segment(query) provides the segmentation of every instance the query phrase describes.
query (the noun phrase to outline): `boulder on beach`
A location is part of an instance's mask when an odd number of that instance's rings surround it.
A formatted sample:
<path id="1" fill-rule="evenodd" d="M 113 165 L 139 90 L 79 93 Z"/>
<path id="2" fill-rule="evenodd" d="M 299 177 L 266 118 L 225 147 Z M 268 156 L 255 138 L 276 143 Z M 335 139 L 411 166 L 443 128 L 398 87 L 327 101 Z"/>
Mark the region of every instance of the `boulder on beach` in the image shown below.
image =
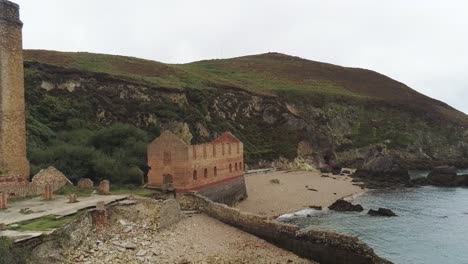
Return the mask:
<path id="1" fill-rule="evenodd" d="M 468 186 L 468 175 L 457 175 L 457 169 L 452 166 L 440 166 L 433 169 L 430 173 L 427 178 L 428 183 L 432 185 L 439 186 L 451 187 L 460 186 Z"/>
<path id="2" fill-rule="evenodd" d="M 339 166 L 332 166 L 331 174 L 332 173 L 334 175 L 339 175 L 341 172 L 342 168 Z"/>
<path id="3" fill-rule="evenodd" d="M 327 164 L 323 166 L 319 169 L 321 173 L 331 173 L 332 171 L 332 166 L 331 166 Z"/>
<path id="4" fill-rule="evenodd" d="M 322 210 L 322 206 L 318 206 L 312 205 L 308 207 L 311 209 L 318 210 Z"/>
<path id="5" fill-rule="evenodd" d="M 368 215 L 375 216 L 380 216 L 393 217 L 397 216 L 392 210 L 385 208 L 380 208 L 377 210 L 370 209 L 368 212 Z"/>
<path id="6" fill-rule="evenodd" d="M 348 211 L 355 211 L 360 212 L 364 210 L 362 206 L 360 204 L 354 205 L 351 203 L 342 199 L 338 199 L 340 200 L 335 201 L 332 205 L 328 207 L 331 210 L 343 212 Z"/>

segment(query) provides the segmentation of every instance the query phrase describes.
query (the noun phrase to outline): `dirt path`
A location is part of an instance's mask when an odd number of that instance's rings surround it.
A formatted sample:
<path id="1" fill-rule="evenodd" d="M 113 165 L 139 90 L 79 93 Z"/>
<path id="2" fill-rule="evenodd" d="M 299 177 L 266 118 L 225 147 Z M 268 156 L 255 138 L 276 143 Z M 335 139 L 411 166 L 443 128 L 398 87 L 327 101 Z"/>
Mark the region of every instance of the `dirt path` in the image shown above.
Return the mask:
<path id="1" fill-rule="evenodd" d="M 270 216 L 273 217 L 288 213 L 291 213 L 314 206 L 318 206 L 327 207 L 340 198 L 360 193 L 364 191 L 361 187 L 353 185 L 351 177 L 328 175 L 324 178 L 320 172 L 308 172 L 304 171 L 290 172 L 279 171 L 276 172 L 247 175 L 246 180 L 248 198 L 242 202 L 237 206 L 240 210 L 257 214 Z M 280 183 L 273 183 L 276 179 Z"/>
<path id="2" fill-rule="evenodd" d="M 120 230 L 115 230 L 107 239 L 89 238 L 87 242 L 78 248 L 73 250 L 67 257 L 70 263 L 189 263 L 285 263 L 314 263 L 307 260 L 302 259 L 292 253 L 281 249 L 268 243 L 263 240 L 222 223 L 205 215 L 194 215 L 183 219 L 177 224 L 159 233 L 151 232 L 133 225 L 127 225 L 117 226 Z"/>

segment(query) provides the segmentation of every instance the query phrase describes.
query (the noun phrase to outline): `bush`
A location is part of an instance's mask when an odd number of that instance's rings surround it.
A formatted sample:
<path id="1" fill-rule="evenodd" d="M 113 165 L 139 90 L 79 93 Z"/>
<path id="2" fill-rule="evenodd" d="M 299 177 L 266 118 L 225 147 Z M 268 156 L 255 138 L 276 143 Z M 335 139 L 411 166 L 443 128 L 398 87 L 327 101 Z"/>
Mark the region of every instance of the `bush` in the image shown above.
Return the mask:
<path id="1" fill-rule="evenodd" d="M 27 263 L 27 257 L 28 253 L 26 251 L 15 248 L 14 248 L 13 244 L 11 240 L 5 237 L 0 237 L 0 264 L 20 264 Z"/>
<path id="2" fill-rule="evenodd" d="M 79 178 L 90 178 L 96 182 L 107 179 L 114 183 L 121 184 L 141 184 L 145 173 L 147 171 L 146 156 L 146 150 L 148 142 L 148 136 L 146 132 L 133 126 L 125 124 L 115 124 L 115 125 L 97 130 L 83 129 L 78 129 L 62 131 L 57 132 L 55 138 L 41 144 L 29 146 L 29 157 L 31 164 L 31 173 L 35 174 L 42 168 L 53 166 L 60 170 L 72 180 L 76 182 Z"/>

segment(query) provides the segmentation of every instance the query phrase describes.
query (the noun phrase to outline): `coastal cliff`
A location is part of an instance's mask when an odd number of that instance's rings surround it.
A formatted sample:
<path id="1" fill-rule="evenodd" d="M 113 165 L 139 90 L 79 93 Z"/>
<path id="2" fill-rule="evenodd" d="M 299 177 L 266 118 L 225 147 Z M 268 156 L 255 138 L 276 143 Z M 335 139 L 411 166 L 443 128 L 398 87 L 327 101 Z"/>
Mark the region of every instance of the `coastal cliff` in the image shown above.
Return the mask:
<path id="1" fill-rule="evenodd" d="M 284 158 L 292 160 L 298 157 L 317 167 L 329 163 L 345 166 L 361 167 L 371 147 L 380 144 L 385 145 L 388 154 L 400 158 L 406 167 L 427 168 L 442 164 L 466 165 L 468 150 L 467 116 L 446 104 L 418 93 L 405 85 L 373 71 L 332 65 L 275 53 L 271 53 L 230 59 L 203 61 L 186 64 L 168 64 L 126 57 L 86 53 L 67 53 L 37 50 L 25 50 L 25 63 L 28 143 L 29 154 L 45 146 L 68 143 L 62 132 L 86 129 L 92 131 L 117 123 L 131 124 L 146 132 L 149 138 L 158 136 L 162 129 L 169 129 L 195 143 L 211 140 L 224 131 L 231 131 L 244 142 L 246 163 L 252 165 Z M 30 157 L 33 166 L 44 166 L 45 161 Z"/>

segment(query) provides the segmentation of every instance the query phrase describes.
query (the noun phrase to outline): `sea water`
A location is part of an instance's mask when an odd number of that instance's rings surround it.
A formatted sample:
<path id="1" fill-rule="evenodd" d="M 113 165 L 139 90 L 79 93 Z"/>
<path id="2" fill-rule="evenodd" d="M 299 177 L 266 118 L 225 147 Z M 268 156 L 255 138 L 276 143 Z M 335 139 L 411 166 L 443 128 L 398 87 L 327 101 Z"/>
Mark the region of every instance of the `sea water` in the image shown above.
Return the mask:
<path id="1" fill-rule="evenodd" d="M 308 214 L 305 210 L 296 215 L 292 214 L 284 216 L 279 220 L 296 224 L 305 229 L 310 228 L 347 234 L 356 236 L 373 248 L 378 255 L 395 263 L 408 264 L 447 264 L 468 263 L 468 188 L 451 188 L 422 187 L 397 190 L 380 191 L 370 191 L 356 198 L 352 203 L 360 203 L 366 210 L 360 213 L 350 212 L 339 212 L 327 211 L 320 213 L 314 212 L 311 208 Z M 373 217 L 366 214 L 369 209 L 376 209 L 380 207 L 389 208 L 396 213 L 399 217 Z"/>

